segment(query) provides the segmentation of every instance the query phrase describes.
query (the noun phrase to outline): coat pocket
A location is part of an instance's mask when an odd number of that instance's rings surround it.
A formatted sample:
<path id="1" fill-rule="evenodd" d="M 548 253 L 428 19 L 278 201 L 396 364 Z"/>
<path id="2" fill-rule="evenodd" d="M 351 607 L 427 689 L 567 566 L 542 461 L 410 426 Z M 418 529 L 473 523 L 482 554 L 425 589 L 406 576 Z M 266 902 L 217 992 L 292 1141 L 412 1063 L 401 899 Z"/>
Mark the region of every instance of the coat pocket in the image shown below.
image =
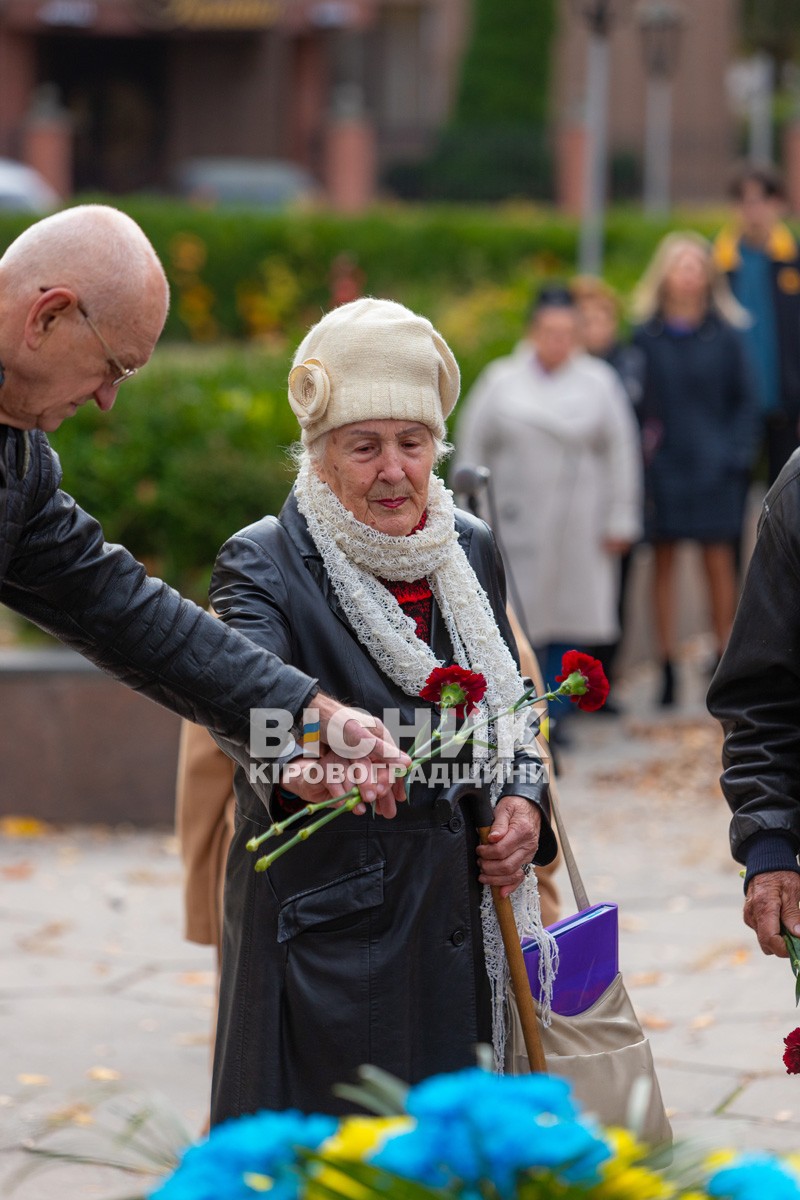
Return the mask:
<path id="1" fill-rule="evenodd" d="M 384 897 L 384 876 L 385 862 L 381 861 L 340 876 L 326 884 L 290 896 L 281 904 L 278 920 L 278 942 L 283 943 L 310 928 L 318 932 L 335 932 L 345 928 L 365 910 L 380 905 Z"/>

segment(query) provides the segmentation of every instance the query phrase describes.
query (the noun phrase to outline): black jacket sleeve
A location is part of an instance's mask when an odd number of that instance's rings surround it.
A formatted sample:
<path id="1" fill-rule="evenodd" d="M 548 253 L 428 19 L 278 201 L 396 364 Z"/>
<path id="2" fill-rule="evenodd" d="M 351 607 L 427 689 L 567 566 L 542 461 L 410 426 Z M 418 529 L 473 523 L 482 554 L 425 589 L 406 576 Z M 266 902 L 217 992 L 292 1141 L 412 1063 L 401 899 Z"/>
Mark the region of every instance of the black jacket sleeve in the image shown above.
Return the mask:
<path id="1" fill-rule="evenodd" d="M 733 815 L 730 832 L 733 857 L 747 864 L 749 876 L 763 870 L 797 869 L 796 855 L 800 844 L 800 451 L 791 458 L 766 498 L 753 557 L 749 567 L 729 644 L 707 694 L 710 712 L 722 722 L 724 733 L 722 788 Z"/>
<path id="2" fill-rule="evenodd" d="M 25 484 L 30 496 L 0 594 L 0 601 L 45 629 L 122 682 L 227 740 L 226 749 L 246 764 L 251 708 L 283 707 L 297 716 L 316 691 L 315 681 L 281 661 L 269 648 L 260 648 L 183 598 L 161 581 L 149 577 L 144 568 L 125 548 L 105 543 L 100 525 L 59 488 L 61 467 L 45 442 L 36 441 Z"/>

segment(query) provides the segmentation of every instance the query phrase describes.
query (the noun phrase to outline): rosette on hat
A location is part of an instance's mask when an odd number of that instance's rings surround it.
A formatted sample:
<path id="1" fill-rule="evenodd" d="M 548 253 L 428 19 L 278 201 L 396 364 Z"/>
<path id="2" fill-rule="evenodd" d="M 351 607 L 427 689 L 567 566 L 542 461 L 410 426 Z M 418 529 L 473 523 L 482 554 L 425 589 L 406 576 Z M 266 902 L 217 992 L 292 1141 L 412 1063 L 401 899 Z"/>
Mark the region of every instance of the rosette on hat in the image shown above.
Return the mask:
<path id="1" fill-rule="evenodd" d="M 293 368 L 289 375 L 289 401 L 301 427 L 305 428 L 321 419 L 329 403 L 331 392 L 331 382 L 324 365 L 317 359 L 309 358 Z"/>

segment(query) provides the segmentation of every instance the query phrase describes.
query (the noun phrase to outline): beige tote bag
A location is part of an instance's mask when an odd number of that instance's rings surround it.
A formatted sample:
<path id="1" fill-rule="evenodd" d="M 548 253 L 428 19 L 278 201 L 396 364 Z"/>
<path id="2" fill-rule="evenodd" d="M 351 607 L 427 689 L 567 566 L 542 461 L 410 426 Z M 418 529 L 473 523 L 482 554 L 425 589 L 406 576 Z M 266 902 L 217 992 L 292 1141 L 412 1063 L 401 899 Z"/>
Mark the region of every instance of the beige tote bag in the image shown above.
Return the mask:
<path id="1" fill-rule="evenodd" d="M 596 1002 L 583 1012 L 568 1017 L 553 1012 L 550 1027 L 539 1026 L 549 1073 L 565 1077 L 571 1084 L 575 1097 L 584 1110 L 594 1115 L 606 1126 L 615 1125 L 631 1128 L 645 1142 L 653 1146 L 672 1143 L 672 1131 L 664 1108 L 649 1041 L 645 1036 L 624 986 L 621 974 L 617 975 Z M 505 1067 L 509 1074 L 530 1073 L 517 1006 L 509 987 L 508 1019 Z M 590 904 L 561 818 L 555 785 L 551 780 L 551 807 L 579 912 L 589 908 Z"/>

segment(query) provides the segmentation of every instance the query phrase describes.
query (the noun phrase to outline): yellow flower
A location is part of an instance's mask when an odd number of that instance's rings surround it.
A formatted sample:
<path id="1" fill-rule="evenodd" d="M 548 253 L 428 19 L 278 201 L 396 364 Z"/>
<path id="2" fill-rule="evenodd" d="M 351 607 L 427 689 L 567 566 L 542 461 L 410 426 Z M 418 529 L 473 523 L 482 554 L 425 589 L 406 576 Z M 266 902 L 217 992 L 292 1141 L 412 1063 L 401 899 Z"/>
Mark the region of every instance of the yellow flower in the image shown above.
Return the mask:
<path id="1" fill-rule="evenodd" d="M 727 1166 L 737 1158 L 737 1152 L 731 1149 L 720 1149 L 712 1152 L 704 1159 L 703 1166 L 710 1174 L 715 1172 Z"/>
<path id="2" fill-rule="evenodd" d="M 621 1127 L 609 1127 L 606 1131 L 607 1136 L 614 1154 L 613 1160 L 609 1160 L 608 1167 L 617 1165 L 626 1166 L 636 1162 L 646 1155 L 648 1149 L 628 1130 Z"/>
<path id="3" fill-rule="evenodd" d="M 613 1128 L 606 1131 L 615 1156 L 601 1166 L 602 1181 L 592 1194 L 598 1200 L 669 1200 L 676 1195 L 674 1187 L 658 1174 L 645 1167 L 636 1164 L 648 1154 L 646 1149 L 627 1129 Z"/>
<path id="4" fill-rule="evenodd" d="M 351 1162 L 363 1162 L 379 1149 L 388 1138 L 404 1132 L 414 1126 L 414 1121 L 407 1117 L 384 1118 L 355 1116 L 342 1119 L 337 1131 L 320 1146 L 319 1153 L 330 1159 L 340 1160 L 344 1164 Z M 373 1195 L 372 1191 L 364 1187 L 345 1172 L 337 1170 L 329 1161 L 319 1169 L 308 1183 L 305 1194 L 307 1200 L 321 1200 L 321 1193 L 316 1185 L 333 1191 L 352 1200 L 360 1200 Z"/>
<path id="5" fill-rule="evenodd" d="M 274 1182 L 269 1176 L 257 1173 L 248 1173 L 243 1176 L 243 1181 L 247 1187 L 256 1193 L 264 1193 L 272 1189 Z"/>

